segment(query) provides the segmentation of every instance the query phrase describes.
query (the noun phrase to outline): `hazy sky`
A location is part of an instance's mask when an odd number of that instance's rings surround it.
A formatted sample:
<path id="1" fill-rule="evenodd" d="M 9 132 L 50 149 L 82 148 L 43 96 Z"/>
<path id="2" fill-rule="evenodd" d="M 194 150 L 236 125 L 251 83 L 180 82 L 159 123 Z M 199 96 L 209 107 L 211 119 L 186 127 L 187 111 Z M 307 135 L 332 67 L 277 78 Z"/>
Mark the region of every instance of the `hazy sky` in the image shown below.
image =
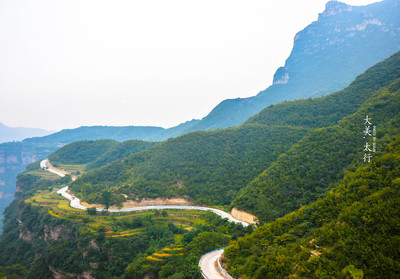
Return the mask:
<path id="1" fill-rule="evenodd" d="M 12 127 L 21 126 L 57 130 L 87 125 L 148 125 L 170 127 L 195 118 L 199 119 L 205 116 L 223 99 L 253 96 L 270 85 L 276 68 L 283 65 L 291 50 L 295 34 L 314 21 L 323 10 L 327 1 L 321 0 L 195 0 L 24 0 L 0 0 L 0 122 Z M 349 5 L 364 5 L 378 1 L 364 0 L 344 0 Z"/>

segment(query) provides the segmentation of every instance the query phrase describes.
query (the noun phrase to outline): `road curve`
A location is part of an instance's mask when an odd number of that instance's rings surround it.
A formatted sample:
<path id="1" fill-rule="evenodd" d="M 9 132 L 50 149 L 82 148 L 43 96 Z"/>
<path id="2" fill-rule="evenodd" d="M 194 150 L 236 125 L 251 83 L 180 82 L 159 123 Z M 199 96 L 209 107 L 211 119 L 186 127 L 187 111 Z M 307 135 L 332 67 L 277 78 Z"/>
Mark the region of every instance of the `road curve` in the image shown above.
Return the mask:
<path id="1" fill-rule="evenodd" d="M 202 272 L 203 277 L 209 279 L 227 279 L 219 273 L 216 268 L 215 265 L 223 253 L 225 249 L 220 249 L 208 253 L 202 256 L 201 260 L 200 258 L 199 266 Z"/>
<path id="2" fill-rule="evenodd" d="M 197 206 L 164 206 L 149 206 L 137 207 L 121 209 L 109 209 L 108 212 L 125 212 L 136 211 L 166 209 L 171 209 L 192 210 L 211 211 L 216 214 L 220 215 L 223 218 L 227 218 L 229 222 L 239 223 L 244 226 L 248 226 L 249 224 L 245 222 L 236 219 L 230 214 L 221 210 L 213 208 Z M 70 202 L 71 207 L 78 209 L 85 210 L 88 208 L 83 206 L 78 198 L 72 195 L 67 193 L 68 187 L 69 186 L 65 186 L 56 192 L 72 202 Z M 64 176 L 64 174 L 50 167 L 49 161 L 50 160 L 46 159 L 41 161 L 40 166 L 44 169 L 48 171 L 56 174 L 60 176 Z M 101 211 L 104 209 L 97 208 L 96 211 Z"/>
<path id="3" fill-rule="evenodd" d="M 40 162 L 40 166 L 41 168 L 57 175 L 61 177 L 64 177 L 65 175 L 66 174 L 62 173 L 51 167 L 51 165 L 48 159 L 45 159 Z"/>
<path id="4" fill-rule="evenodd" d="M 114 212 L 124 212 L 137 211 L 161 209 L 171 209 L 192 210 L 211 211 L 216 214 L 220 215 L 223 218 L 227 218 L 229 222 L 239 223 L 244 226 L 248 226 L 249 224 L 245 222 L 237 220 L 230 214 L 218 209 L 205 207 L 195 206 L 144 206 L 142 207 L 138 207 L 122 209 L 112 209 L 107 211 Z M 203 277 L 207 279 L 222 279 L 233 278 L 229 276 L 223 276 L 217 271 L 216 266 L 218 264 L 218 260 L 224 252 L 224 249 L 220 249 L 215 251 L 210 252 L 202 256 L 201 260 L 199 262 L 199 266 L 202 272 Z M 65 186 L 56 192 L 71 201 L 70 202 L 71 207 L 78 209 L 85 210 L 88 208 L 83 206 L 78 198 L 72 195 L 67 193 L 68 187 L 69 186 Z M 46 159 L 41 161 L 40 166 L 44 169 L 60 176 L 64 176 L 64 174 L 50 167 L 49 161 L 50 160 Z M 101 211 L 104 209 L 96 208 L 97 211 Z"/>

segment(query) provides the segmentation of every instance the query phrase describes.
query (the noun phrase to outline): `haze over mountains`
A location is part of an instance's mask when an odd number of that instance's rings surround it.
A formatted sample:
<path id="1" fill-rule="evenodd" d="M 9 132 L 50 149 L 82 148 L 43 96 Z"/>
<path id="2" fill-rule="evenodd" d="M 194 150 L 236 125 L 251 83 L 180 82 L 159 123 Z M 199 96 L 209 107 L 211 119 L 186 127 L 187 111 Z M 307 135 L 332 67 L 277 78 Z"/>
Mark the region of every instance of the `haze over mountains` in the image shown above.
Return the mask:
<path id="1" fill-rule="evenodd" d="M 400 6 L 398 0 L 387 0 L 365 6 L 352 6 L 336 1 L 327 2 L 325 11 L 320 14 L 318 20 L 312 23 L 295 36 L 292 51 L 284 66 L 278 69 L 273 78 L 273 85 L 253 97 L 224 100 L 198 123 L 191 127 L 188 131 L 222 128 L 238 125 L 267 106 L 281 101 L 320 96 L 328 94 L 344 88 L 358 75 L 376 63 L 386 58 L 400 49 Z"/>
<path id="2" fill-rule="evenodd" d="M 293 50 L 284 67 L 278 69 L 274 77 L 274 85 L 252 98 L 225 101 L 201 121 L 190 121 L 170 129 L 154 127 L 82 127 L 22 141 L 0 144 L 0 206 L 4 206 L 15 192 L 15 176 L 31 162 L 26 171 L 18 175 L 16 199 L 6 208 L 4 232 L 0 239 L 0 274 L 21 278 L 77 277 L 82 278 L 192 278 L 201 278 L 198 268 L 198 259 L 206 252 L 229 244 L 226 253 L 227 270 L 237 278 L 363 278 L 394 278 L 399 274 L 400 196 L 400 50 L 399 1 L 387 0 L 364 7 L 352 7 L 336 1 L 329 2 L 317 21 L 297 34 Z M 102 213 L 75 210 L 55 191 L 66 185 L 81 200 L 97 207 L 122 206 L 126 202 L 137 202 L 145 199 L 174 198 L 229 210 L 235 207 L 256 214 L 260 227 L 253 232 L 220 220 L 215 216 L 200 217 L 194 212 L 143 212 L 138 215 Z M 48 157 L 56 167 L 68 169 L 79 178 L 72 182 L 69 176 L 61 178 L 40 168 L 39 159 Z M 233 126 L 240 126 L 206 131 L 188 131 Z M 382 61 L 366 69 L 382 55 Z M 375 132 L 365 128 L 369 120 Z M 300 100 L 279 102 L 288 98 Z"/>
<path id="3" fill-rule="evenodd" d="M 229 127 L 240 124 L 269 105 L 284 100 L 313 97 L 323 95 L 345 87 L 358 75 L 375 63 L 389 56 L 400 49 L 400 6 L 397 0 L 386 0 L 381 2 L 361 7 L 352 7 L 337 1 L 327 3 L 325 11 L 319 15 L 318 21 L 312 23 L 296 35 L 292 52 L 286 62 L 284 67 L 278 69 L 274 77 L 274 84 L 254 97 L 242 99 L 226 100 L 219 105 L 208 115 L 201 120 L 188 121 L 172 128 L 166 129 L 158 127 L 107 127 L 103 126 L 85 127 L 64 130 L 47 136 L 26 139 L 21 143 L 0 144 L 0 180 L 2 186 L 0 190 L 0 212 L 10 202 L 15 191 L 15 176 L 26 167 L 28 163 L 48 155 L 64 144 L 81 140 L 110 139 L 121 141 L 131 139 L 151 141 L 160 141 L 179 136 L 192 131 Z"/>
<path id="4" fill-rule="evenodd" d="M 345 277 L 354 278 L 353 274 L 374 278 L 394 278 L 400 273 L 398 252 L 399 243 L 400 159 L 400 51 L 369 69 L 343 90 L 324 97 L 286 102 L 268 107 L 241 126 L 211 131 L 198 131 L 159 143 L 132 141 L 120 143 L 110 140 L 84 141 L 72 143 L 61 148 L 48 157 L 61 168 L 70 168 L 79 178 L 72 183 L 68 176 L 60 178 L 40 168 L 39 162 L 32 163 L 26 171 L 18 176 L 18 195 L 7 209 L 4 232 L 0 239 L 0 262 L 7 274 L 24 273 L 27 278 L 52 278 L 56 275 L 90 278 L 184 278 L 201 279 L 197 263 L 203 253 L 228 245 L 225 256 L 229 273 L 238 278 L 304 278 Z M 55 191 L 67 184 L 78 198 L 91 204 L 122 207 L 126 200 L 139 201 L 143 198 L 185 198 L 198 203 L 229 208 L 235 206 L 256 213 L 260 223 L 258 228 L 252 232 L 222 220 L 216 215 L 198 217 L 195 212 L 178 212 L 174 211 L 112 214 L 75 210 Z M 374 139 L 363 131 L 367 116 L 376 129 Z M 369 161 L 365 159 L 366 141 L 377 143 Z M 275 115 L 281 121 L 270 120 L 269 115 Z"/>
<path id="5" fill-rule="evenodd" d="M 0 124 L 0 143 L 14 141 L 20 141 L 26 138 L 36 137 L 40 137 L 48 135 L 54 132 L 51 131 L 47 131 L 42 129 L 31 128 L 17 127 L 9 127 L 1 123 Z"/>

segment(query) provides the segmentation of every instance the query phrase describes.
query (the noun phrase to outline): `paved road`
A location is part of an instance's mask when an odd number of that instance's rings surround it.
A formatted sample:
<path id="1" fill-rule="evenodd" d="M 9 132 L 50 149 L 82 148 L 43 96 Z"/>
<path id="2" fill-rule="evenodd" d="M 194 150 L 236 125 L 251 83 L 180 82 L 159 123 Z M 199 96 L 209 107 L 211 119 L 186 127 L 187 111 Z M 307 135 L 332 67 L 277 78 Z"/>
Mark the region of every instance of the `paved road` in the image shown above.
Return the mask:
<path id="1" fill-rule="evenodd" d="M 230 214 L 218 209 L 205 207 L 195 206 L 184 206 L 164 205 L 166 206 L 160 205 L 155 206 L 146 206 L 129 208 L 121 209 L 109 209 L 108 212 L 126 212 L 135 211 L 152 210 L 169 209 L 192 210 L 211 211 L 216 214 L 220 215 L 223 218 L 227 218 L 228 221 L 242 224 L 244 226 L 248 226 L 249 224 L 245 222 L 240 221 L 236 219 Z M 68 187 L 69 186 L 65 186 L 56 192 L 71 201 L 70 205 L 74 208 L 86 210 L 88 208 L 80 204 L 80 199 L 67 193 Z M 101 211 L 104 209 L 97 208 L 96 211 Z"/>
<path id="2" fill-rule="evenodd" d="M 57 175 L 61 177 L 64 177 L 65 175 L 66 174 L 62 173 L 51 167 L 51 165 L 48 159 L 45 159 L 40 162 L 40 166 L 41 168 Z"/>
<path id="3" fill-rule="evenodd" d="M 112 209 L 108 211 L 113 212 L 120 212 L 139 211 L 143 210 L 164 209 L 198 210 L 207 211 L 211 211 L 219 215 L 223 218 L 227 218 L 228 221 L 242 224 L 244 226 L 248 226 L 249 224 L 245 222 L 237 220 L 231 215 L 221 210 L 206 207 L 194 206 L 144 206 L 142 207 L 138 207 L 122 209 Z M 204 255 L 199 262 L 199 266 L 202 271 L 204 278 L 211 279 L 226 279 L 227 277 L 222 276 L 216 269 L 215 265 L 218 259 L 220 258 L 224 251 L 224 248 Z M 56 192 L 71 201 L 70 203 L 71 207 L 83 210 L 87 210 L 87 207 L 83 206 L 78 198 L 67 193 L 68 187 L 67 185 Z M 49 167 L 50 165 L 48 159 L 42 160 L 40 166 L 45 169 L 60 176 L 64 176 L 64 174 L 57 171 Z M 96 211 L 102 211 L 102 209 L 97 208 Z"/>
<path id="4" fill-rule="evenodd" d="M 204 255 L 203 256 L 200 261 L 199 264 L 200 267 L 204 278 L 213 279 L 227 279 L 221 275 L 215 268 L 215 264 L 219 258 L 220 258 L 224 251 L 224 249 L 220 249 L 209 253 Z"/>
<path id="5" fill-rule="evenodd" d="M 211 211 L 216 214 L 220 215 L 223 218 L 227 218 L 231 222 L 239 223 L 244 226 L 248 226 L 250 224 L 238 220 L 228 213 L 218 209 L 205 207 L 195 206 L 142 206 L 144 207 L 139 207 L 120 209 L 110 209 L 107 211 L 114 212 L 125 212 L 134 211 L 162 209 L 171 209 L 192 210 Z M 65 186 L 56 192 L 71 201 L 70 205 L 74 208 L 85 210 L 88 208 L 83 206 L 78 198 L 67 193 L 68 187 L 69 186 Z M 48 171 L 56 174 L 62 177 L 65 175 L 50 167 L 49 159 L 41 160 L 40 167 Z M 97 211 L 102 211 L 103 209 L 98 208 Z"/>

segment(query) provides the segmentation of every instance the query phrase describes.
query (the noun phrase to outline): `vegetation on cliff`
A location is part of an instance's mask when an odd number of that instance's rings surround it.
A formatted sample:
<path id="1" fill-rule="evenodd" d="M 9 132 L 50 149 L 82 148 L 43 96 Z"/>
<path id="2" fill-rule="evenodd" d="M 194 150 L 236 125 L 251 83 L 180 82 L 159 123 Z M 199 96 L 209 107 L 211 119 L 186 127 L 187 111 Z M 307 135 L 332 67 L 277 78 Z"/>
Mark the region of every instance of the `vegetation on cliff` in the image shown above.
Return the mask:
<path id="1" fill-rule="evenodd" d="M 280 156 L 270 167 L 255 179 L 239 193 L 233 204 L 240 208 L 249 210 L 256 214 L 261 221 L 271 221 L 295 210 L 300 207 L 325 196 L 326 192 L 340 182 L 344 175 L 346 170 L 352 170 L 363 162 L 364 148 L 367 141 L 364 136 L 364 119 L 367 115 L 371 118 L 376 129 L 376 148 L 378 155 L 384 145 L 395 136 L 399 134 L 398 122 L 400 107 L 400 92 L 398 88 L 400 82 L 400 78 L 387 88 L 383 89 L 370 96 L 357 112 L 339 121 L 337 125 L 316 129 L 310 132 L 288 151 Z M 372 146 L 372 135 L 369 144 Z"/>
<path id="2" fill-rule="evenodd" d="M 281 218 L 262 226 L 249 235 L 232 242 L 226 250 L 225 259 L 232 275 L 242 278 L 358 278 L 384 278 L 396 278 L 400 271 L 400 254 L 399 250 L 400 218 L 399 204 L 400 200 L 400 139 L 398 136 L 382 153 L 371 161 L 346 174 L 341 183 L 323 198 Z"/>

